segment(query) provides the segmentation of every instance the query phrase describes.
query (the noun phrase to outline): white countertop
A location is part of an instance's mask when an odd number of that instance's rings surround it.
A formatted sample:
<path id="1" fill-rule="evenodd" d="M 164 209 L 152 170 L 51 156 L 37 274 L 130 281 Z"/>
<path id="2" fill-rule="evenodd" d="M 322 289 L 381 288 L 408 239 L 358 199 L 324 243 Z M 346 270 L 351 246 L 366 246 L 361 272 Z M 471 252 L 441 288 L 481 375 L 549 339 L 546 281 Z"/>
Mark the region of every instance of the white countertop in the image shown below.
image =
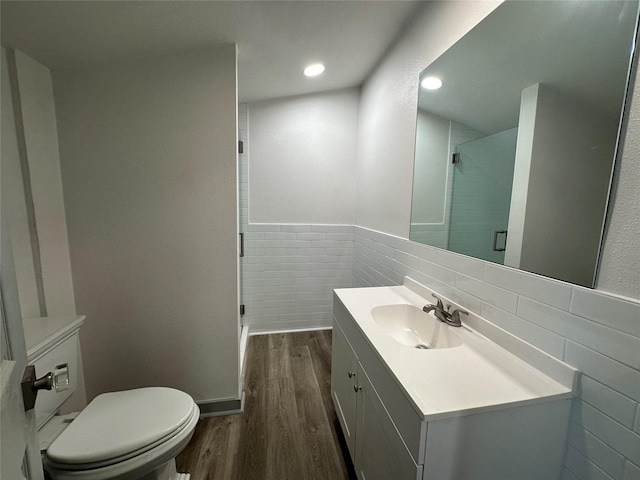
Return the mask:
<path id="1" fill-rule="evenodd" d="M 376 324 L 370 312 L 374 306 L 396 304 L 411 304 L 421 308 L 429 302 L 426 288 L 423 297 L 405 286 L 388 287 L 337 289 L 335 293 L 400 385 L 420 416 L 427 420 L 450 417 L 501 408 L 551 400 L 571 397 L 578 378 L 576 370 L 502 330 L 495 337 L 508 343 L 507 348 L 523 355 L 516 355 L 466 325 L 464 316 L 462 328 L 451 327 L 464 343 L 459 347 L 423 350 L 405 346 L 395 341 Z M 526 362 L 521 358 L 539 358 L 538 366 L 548 369 L 547 375 Z M 487 321 L 470 313 L 471 323 L 475 325 Z M 500 330 L 492 324 L 485 331 Z"/>

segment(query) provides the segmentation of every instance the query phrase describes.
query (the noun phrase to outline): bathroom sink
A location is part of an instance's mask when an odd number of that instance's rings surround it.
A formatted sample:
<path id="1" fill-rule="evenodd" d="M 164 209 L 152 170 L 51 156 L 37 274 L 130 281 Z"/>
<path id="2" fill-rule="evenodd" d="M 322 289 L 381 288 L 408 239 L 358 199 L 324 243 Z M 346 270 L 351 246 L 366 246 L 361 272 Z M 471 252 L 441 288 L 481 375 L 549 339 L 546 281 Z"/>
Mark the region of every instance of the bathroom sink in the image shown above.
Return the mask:
<path id="1" fill-rule="evenodd" d="M 397 342 L 408 347 L 427 350 L 432 349 L 439 349 L 456 347 L 462 345 L 462 341 L 459 336 L 454 333 L 453 329 L 431 315 L 424 312 L 416 306 L 407 304 L 394 304 L 374 307 L 371 311 L 371 315 L 378 326 L 386 333 Z"/>

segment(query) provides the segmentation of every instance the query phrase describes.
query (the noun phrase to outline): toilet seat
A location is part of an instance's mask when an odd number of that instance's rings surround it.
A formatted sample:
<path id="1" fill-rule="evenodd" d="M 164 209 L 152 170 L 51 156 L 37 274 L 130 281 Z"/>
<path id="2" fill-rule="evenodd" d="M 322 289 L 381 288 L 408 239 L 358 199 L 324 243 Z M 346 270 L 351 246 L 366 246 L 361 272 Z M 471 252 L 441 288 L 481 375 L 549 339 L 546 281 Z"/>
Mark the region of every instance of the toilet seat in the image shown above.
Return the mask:
<path id="1" fill-rule="evenodd" d="M 51 445 L 46 454 L 45 464 L 50 473 L 56 472 L 54 478 L 94 479 L 111 478 L 136 478 L 169 460 L 182 450 L 191 437 L 199 416 L 199 409 L 189 395 L 174 389 L 157 387 L 151 387 L 134 390 L 104 394 L 95 398 Z"/>

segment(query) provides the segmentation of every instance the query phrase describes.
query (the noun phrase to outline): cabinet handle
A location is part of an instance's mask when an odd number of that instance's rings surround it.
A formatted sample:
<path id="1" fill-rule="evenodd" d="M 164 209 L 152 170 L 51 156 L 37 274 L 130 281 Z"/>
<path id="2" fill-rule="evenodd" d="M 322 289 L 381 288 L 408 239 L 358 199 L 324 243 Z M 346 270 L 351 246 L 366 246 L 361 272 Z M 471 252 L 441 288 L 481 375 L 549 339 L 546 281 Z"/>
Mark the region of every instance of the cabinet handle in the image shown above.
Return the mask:
<path id="1" fill-rule="evenodd" d="M 351 371 L 348 371 L 348 377 L 351 378 L 355 376 L 355 373 Z"/>
<path id="2" fill-rule="evenodd" d="M 356 393 L 362 389 L 362 387 L 358 385 L 354 385 L 354 390 Z"/>

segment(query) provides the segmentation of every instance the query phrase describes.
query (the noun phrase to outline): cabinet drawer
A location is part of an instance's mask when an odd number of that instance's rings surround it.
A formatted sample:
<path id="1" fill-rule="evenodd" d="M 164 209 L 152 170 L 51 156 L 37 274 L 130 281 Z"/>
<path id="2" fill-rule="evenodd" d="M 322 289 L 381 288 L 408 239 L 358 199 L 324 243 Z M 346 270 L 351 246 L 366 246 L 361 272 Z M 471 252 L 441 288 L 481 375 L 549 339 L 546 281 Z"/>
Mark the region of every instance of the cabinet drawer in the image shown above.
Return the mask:
<path id="1" fill-rule="evenodd" d="M 385 364 L 379 357 L 358 326 L 348 313 L 338 298 L 334 294 L 334 319 L 341 328 L 372 383 L 375 387 L 376 391 L 413 458 L 418 465 L 424 463 L 424 445 L 420 442 L 425 436 L 421 434 L 427 425 L 417 413 Z"/>

